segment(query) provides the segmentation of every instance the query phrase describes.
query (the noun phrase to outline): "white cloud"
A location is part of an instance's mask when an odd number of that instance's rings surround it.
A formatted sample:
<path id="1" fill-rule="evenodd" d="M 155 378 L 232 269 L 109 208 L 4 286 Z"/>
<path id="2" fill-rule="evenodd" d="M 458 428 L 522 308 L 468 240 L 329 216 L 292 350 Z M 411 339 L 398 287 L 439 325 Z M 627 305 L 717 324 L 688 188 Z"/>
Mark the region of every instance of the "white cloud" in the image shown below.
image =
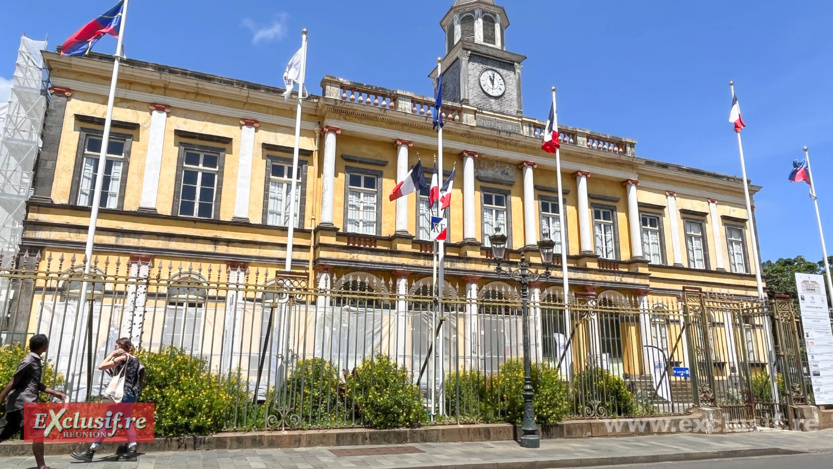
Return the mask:
<path id="1" fill-rule="evenodd" d="M 0 104 L 4 104 L 9 101 L 10 97 L 11 90 L 12 84 L 12 80 L 4 78 L 5 77 L 0 77 Z"/>
<path id="2" fill-rule="evenodd" d="M 256 45 L 262 42 L 270 42 L 274 40 L 280 41 L 286 36 L 287 30 L 286 22 L 288 18 L 287 13 L 282 13 L 269 24 L 265 26 L 257 25 L 253 19 L 249 18 L 245 18 L 242 22 L 242 26 L 250 30 L 253 34 L 252 43 Z"/>

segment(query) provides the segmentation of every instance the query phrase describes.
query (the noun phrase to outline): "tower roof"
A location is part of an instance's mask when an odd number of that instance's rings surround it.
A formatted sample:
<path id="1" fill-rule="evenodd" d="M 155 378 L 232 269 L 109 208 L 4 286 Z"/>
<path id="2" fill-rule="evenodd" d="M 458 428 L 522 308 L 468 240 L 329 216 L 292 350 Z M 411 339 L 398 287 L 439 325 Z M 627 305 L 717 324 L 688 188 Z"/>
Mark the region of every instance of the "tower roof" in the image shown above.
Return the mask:
<path id="1" fill-rule="evenodd" d="M 455 0 L 453 7 L 473 3 L 482 3 L 494 5 L 495 4 L 494 0 Z"/>

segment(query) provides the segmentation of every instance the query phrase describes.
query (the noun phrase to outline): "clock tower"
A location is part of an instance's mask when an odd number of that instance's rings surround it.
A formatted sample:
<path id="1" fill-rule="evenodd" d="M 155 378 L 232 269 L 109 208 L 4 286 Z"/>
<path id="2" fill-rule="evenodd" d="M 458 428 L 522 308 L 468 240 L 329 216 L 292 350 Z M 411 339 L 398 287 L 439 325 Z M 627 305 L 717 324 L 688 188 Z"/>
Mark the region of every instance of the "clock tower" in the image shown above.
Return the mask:
<path id="1" fill-rule="evenodd" d="M 506 51 L 505 44 L 505 31 L 509 24 L 505 9 L 495 4 L 493 0 L 456 0 L 450 10 L 440 22 L 446 36 L 446 56 L 442 59 L 443 101 L 458 102 L 484 111 L 516 117 L 522 115 L 521 70 L 525 56 Z M 437 72 L 436 68 L 430 75 L 436 79 Z"/>

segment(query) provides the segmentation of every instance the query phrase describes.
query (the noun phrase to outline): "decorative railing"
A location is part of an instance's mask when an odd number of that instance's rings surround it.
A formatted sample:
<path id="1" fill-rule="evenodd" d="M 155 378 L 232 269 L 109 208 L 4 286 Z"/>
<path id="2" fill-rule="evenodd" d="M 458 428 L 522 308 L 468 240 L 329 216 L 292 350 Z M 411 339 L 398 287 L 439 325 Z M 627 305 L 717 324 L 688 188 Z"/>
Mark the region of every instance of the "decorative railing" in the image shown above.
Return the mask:
<path id="1" fill-rule="evenodd" d="M 773 322 L 783 354 L 778 363 L 802 356 L 792 303 L 760 303 L 747 299 L 686 292 L 682 303 L 673 294 L 658 298 L 582 291 L 564 299 L 560 285 L 549 283 L 531 287 L 528 308 L 523 308 L 520 283 L 449 275 L 442 300 L 434 294 L 431 274 L 357 271 L 342 267 L 338 273 L 322 269 L 315 287 L 307 284 L 307 273 L 286 274 L 280 267 L 262 268 L 220 263 L 206 264 L 96 258 L 89 276 L 79 269 L 84 259 L 22 254 L 0 270 L 0 283 L 15 294 L 1 296 L 0 345 L 25 344 L 34 333 L 48 334 L 51 343 L 45 359 L 52 371 L 44 376 L 46 386 L 65 391 L 75 402 L 99 395 L 111 379 L 95 368 L 121 336 L 128 335 L 143 354 L 179 354 L 180 360 L 195 359 L 205 368 L 207 390 L 234 393 L 223 421 L 227 429 L 325 428 L 367 425 L 366 416 L 356 405 L 355 373 L 383 356 L 408 372 L 401 380 L 402 388 L 419 387 L 413 394 L 426 413 L 440 414 L 465 423 L 516 419 L 506 406 L 489 396 L 509 394 L 519 400 L 524 353 L 557 393 L 560 418 L 608 418 L 687 413 L 694 405 L 710 402 L 729 410 L 756 409 L 771 413 L 777 406 L 767 389 L 779 389 L 763 371 L 768 364 L 764 324 Z M 793 394 L 781 392 L 782 403 L 799 402 L 801 367 L 785 361 L 784 383 Z M 727 373 L 724 356 L 740 369 L 758 365 L 751 382 Z M 733 324 L 752 324 L 753 337 L 743 340 L 726 340 Z M 420 373 L 431 354 L 437 356 L 438 369 Z M 79 301 L 81 281 L 89 282 L 89 299 Z M 432 327 L 440 312 L 445 317 L 436 336 Z M 529 340 L 524 351 L 523 323 L 528 320 Z M 94 354 L 87 355 L 86 341 L 92 337 Z M 686 348 L 684 336 L 699 346 Z M 747 393 L 750 383 L 762 392 Z M 422 399 L 434 393 L 436 402 Z M 444 346 L 430 350 L 433 341 Z M 322 401 L 305 402 L 311 395 Z"/>
<path id="2" fill-rule="evenodd" d="M 377 248 L 377 240 L 374 238 L 365 237 L 357 236 L 351 236 L 347 235 L 347 245 L 351 247 L 368 248 Z"/>
<path id="3" fill-rule="evenodd" d="M 598 265 L 600 270 L 618 271 L 621 269 L 621 265 L 618 261 L 599 260 Z"/>
<path id="4" fill-rule="evenodd" d="M 322 81 L 324 96 L 340 101 L 387 110 L 393 110 L 418 116 L 433 119 L 435 101 L 433 97 L 422 96 L 349 81 L 329 76 Z M 559 142 L 563 145 L 589 149 L 618 155 L 635 156 L 636 141 L 571 127 L 559 126 Z M 463 108 L 460 104 L 445 102 L 442 110 L 444 122 L 474 122 L 476 110 Z M 522 133 L 531 138 L 542 139 L 546 123 L 534 119 L 520 118 Z M 471 114 L 464 119 L 466 112 Z"/>

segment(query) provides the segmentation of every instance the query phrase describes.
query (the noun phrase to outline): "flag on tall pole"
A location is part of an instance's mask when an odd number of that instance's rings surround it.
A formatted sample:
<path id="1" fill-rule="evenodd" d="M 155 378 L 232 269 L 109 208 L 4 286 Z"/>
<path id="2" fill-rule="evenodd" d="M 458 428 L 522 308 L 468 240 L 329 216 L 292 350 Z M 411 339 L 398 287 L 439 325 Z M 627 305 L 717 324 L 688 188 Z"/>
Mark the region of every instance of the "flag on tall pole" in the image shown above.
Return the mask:
<path id="1" fill-rule="evenodd" d="M 437 81 L 437 93 L 434 107 L 433 124 L 433 129 L 436 130 L 439 128 L 441 129 L 444 125 L 442 114 L 442 77 L 440 74 Z"/>
<path id="2" fill-rule="evenodd" d="M 735 132 L 740 132 L 746 125 L 743 120 L 740 109 L 738 100 L 732 87 L 732 92 L 733 100 L 731 109 L 730 113 L 729 122 L 733 123 Z"/>
<path id="3" fill-rule="evenodd" d="M 754 267 L 759 300 L 765 301 L 761 272 L 760 255 L 758 251 L 757 235 L 749 190 L 741 134 L 741 130 L 746 126 L 741 117 L 739 105 L 734 89 L 733 81 L 729 81 L 732 97 L 732 105 L 730 113 L 730 122 L 734 124 L 734 129 L 737 136 L 742 173 L 742 179 L 751 240 Z M 768 363 L 770 382 L 770 389 L 776 403 L 780 402 L 779 392 L 775 381 L 776 371 L 773 365 L 774 360 L 770 359 Z M 769 350 L 774 350 L 774 339 L 772 335 L 771 319 L 765 314 L 764 318 L 765 326 L 765 347 Z"/>
<path id="4" fill-rule="evenodd" d="M 293 86 L 296 79 L 299 86 L 296 115 L 293 156 L 291 191 L 290 195 L 289 208 L 288 233 L 285 266 L 287 272 L 291 271 L 293 250 L 296 210 L 297 185 L 301 122 L 302 118 L 303 91 L 304 86 L 307 50 L 307 29 L 302 29 L 302 44 L 301 48 L 292 58 L 287 67 L 287 73 L 284 77 L 286 82 L 288 74 Z M 298 59 L 301 62 L 296 66 Z M 291 87 L 287 91 L 291 93 Z M 283 96 L 287 97 L 286 92 Z M 297 68 L 297 76 L 295 72 Z"/>
<path id="5" fill-rule="evenodd" d="M 543 133 L 543 138 L 542 149 L 549 153 L 555 153 L 560 147 L 557 125 L 555 121 L 555 103 L 551 107 L 546 127 Z"/>
<path id="6" fill-rule="evenodd" d="M 551 89 L 552 95 L 552 101 L 550 113 L 542 147 L 544 151 L 555 153 L 557 186 L 558 193 L 559 221 L 560 230 L 559 235 L 561 250 L 561 260 L 563 288 L 565 331 L 570 329 L 571 322 L 569 305 L 570 297 L 569 277 L 568 272 L 565 213 L 561 170 L 560 147 L 558 140 L 558 131 L 556 89 L 553 85 Z M 569 342 L 565 342 L 564 353 L 564 369 L 568 371 L 561 375 L 568 379 L 572 368 L 572 351 Z M 553 143 L 547 144 L 547 135 Z"/>
<path id="7" fill-rule="evenodd" d="M 89 22 L 66 40 L 61 47 L 61 55 L 68 56 L 84 56 L 88 54 L 96 43 L 105 35 L 110 35 L 119 38 L 121 31 L 121 26 L 126 6 L 126 0 L 121 0 L 111 9 L 97 18 Z M 121 52 L 120 48 L 117 53 Z"/>
<path id="8" fill-rule="evenodd" d="M 793 161 L 793 168 L 789 176 L 789 181 L 794 182 L 798 182 L 803 181 L 812 186 L 807 166 L 806 158 L 804 161 L 798 160 Z"/>
<path id="9" fill-rule="evenodd" d="M 111 19 L 100 17 L 87 25 L 68 39 L 62 47 L 62 54 L 67 55 L 85 55 L 99 38 L 105 34 L 110 34 L 117 28 L 117 43 L 111 80 L 100 154 L 95 174 L 101 175 L 105 174 L 106 164 L 106 156 L 109 145 L 114 104 L 119 72 L 123 49 L 123 45 L 129 0 L 124 0 L 103 16 L 110 15 Z M 87 356 L 87 395 L 92 389 L 93 369 L 92 358 L 93 318 L 88 309 L 82 306 L 82 302 L 86 303 L 89 286 L 87 279 L 90 273 L 97 220 L 100 208 L 104 177 L 96 177 L 90 219 L 85 248 L 84 271 L 84 279 L 81 283 L 81 293 L 78 300 L 78 310 L 82 315 L 86 314 L 87 335 L 85 339 Z M 81 398 L 76 388 L 75 399 Z M 100 19 L 105 23 L 99 23 Z"/>
<path id="10" fill-rule="evenodd" d="M 833 292 L 833 278 L 831 278 L 831 272 L 823 232 L 818 203 L 812 173 L 810 166 L 810 159 L 808 149 L 805 145 L 803 149 L 805 153 L 804 165 L 806 169 L 803 168 L 798 172 L 803 175 L 803 179 L 793 179 L 792 174 L 790 180 L 793 181 L 803 180 L 808 183 L 811 187 L 810 195 L 814 202 L 822 248 L 823 258 L 828 289 L 829 291 Z"/>
<path id="11" fill-rule="evenodd" d="M 302 66 L 305 59 L 305 49 L 303 45 L 293 56 L 290 60 L 283 76 L 284 84 L 286 89 L 283 95 L 286 101 L 289 99 L 296 83 L 301 83 L 301 87 L 299 87 L 299 94 L 303 93 L 302 86 Z"/>
<path id="12" fill-rule="evenodd" d="M 418 191 L 427 186 L 424 174 L 424 170 L 419 160 L 414 167 L 409 171 L 403 180 L 399 182 L 390 195 L 388 200 L 393 201 L 399 198 Z"/>
<path id="13" fill-rule="evenodd" d="M 438 167 L 435 159 L 429 190 L 429 210 L 434 211 L 436 204 L 439 199 L 439 188 Z"/>

